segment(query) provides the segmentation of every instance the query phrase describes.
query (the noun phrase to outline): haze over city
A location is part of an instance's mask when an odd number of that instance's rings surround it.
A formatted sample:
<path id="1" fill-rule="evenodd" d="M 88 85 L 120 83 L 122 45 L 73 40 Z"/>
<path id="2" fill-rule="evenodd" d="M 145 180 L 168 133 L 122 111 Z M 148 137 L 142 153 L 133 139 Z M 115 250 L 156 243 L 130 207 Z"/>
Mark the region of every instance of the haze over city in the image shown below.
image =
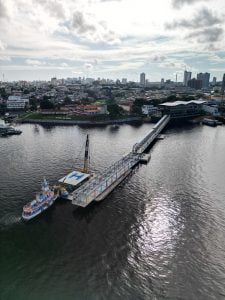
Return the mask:
<path id="1" fill-rule="evenodd" d="M 176 74 L 178 75 L 178 81 L 183 81 L 183 73 L 186 68 L 194 75 L 199 72 L 207 72 L 221 80 L 225 69 L 224 32 L 224 18 L 225 4 L 223 0 L 206 1 L 196 0 L 173 0 L 169 1 L 161 0 L 155 1 L 143 0 L 139 1 L 117 0 L 78 0 L 74 1 L 46 0 L 0 0 L 0 81 L 4 76 L 7 81 L 20 80 L 48 80 L 52 77 L 79 77 L 110 78 L 114 79 L 126 77 L 130 80 L 138 81 L 140 72 L 145 72 L 150 81 L 160 81 L 161 77 L 175 80 Z"/>

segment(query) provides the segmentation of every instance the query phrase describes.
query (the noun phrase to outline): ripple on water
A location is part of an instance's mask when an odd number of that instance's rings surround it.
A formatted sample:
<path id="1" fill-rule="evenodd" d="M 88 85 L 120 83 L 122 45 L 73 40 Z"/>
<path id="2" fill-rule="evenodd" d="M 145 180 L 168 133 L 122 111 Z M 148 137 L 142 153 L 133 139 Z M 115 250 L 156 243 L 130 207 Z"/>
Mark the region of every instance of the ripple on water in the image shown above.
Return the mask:
<path id="1" fill-rule="evenodd" d="M 225 293 L 224 279 L 225 269 L 225 237 L 225 201 L 224 170 L 225 164 L 224 147 L 225 135 L 224 128 L 188 127 L 169 129 L 165 140 L 157 142 L 151 150 L 151 162 L 146 166 L 140 166 L 112 193 L 101 203 L 96 203 L 84 209 L 74 207 L 70 202 L 59 202 L 34 221 L 27 224 L 21 222 L 20 215 L 23 205 L 34 197 L 39 188 L 44 174 L 52 184 L 74 168 L 81 165 L 82 148 L 86 134 L 90 134 L 92 146 L 91 156 L 92 166 L 97 171 L 102 170 L 130 149 L 139 138 L 147 133 L 150 125 L 146 124 L 140 127 L 124 125 L 112 132 L 108 127 L 100 128 L 60 127 L 46 128 L 41 126 L 21 125 L 23 133 L 20 137 L 0 140 L 0 151 L 1 163 L 0 182 L 1 199 L 0 224 L 2 236 L 1 255 L 5 258 L 1 267 L 4 276 L 0 283 L 0 288 L 5 299 L 109 299 L 211 299 L 221 299 Z"/>

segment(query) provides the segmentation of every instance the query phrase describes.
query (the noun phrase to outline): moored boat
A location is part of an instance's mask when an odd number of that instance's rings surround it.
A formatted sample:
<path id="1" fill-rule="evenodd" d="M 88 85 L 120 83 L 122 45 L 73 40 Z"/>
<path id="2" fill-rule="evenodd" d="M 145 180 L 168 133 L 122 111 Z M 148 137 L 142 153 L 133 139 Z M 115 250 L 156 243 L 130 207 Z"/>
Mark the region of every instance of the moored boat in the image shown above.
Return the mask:
<path id="1" fill-rule="evenodd" d="M 217 124 L 216 120 L 212 119 L 210 119 L 204 118 L 202 122 L 204 125 L 213 126 L 213 127 L 217 126 Z"/>
<path id="2" fill-rule="evenodd" d="M 15 135 L 19 135 L 23 132 L 20 130 L 18 130 L 6 124 L 5 124 L 4 120 L 0 120 L 0 135 L 2 136 Z"/>
<path id="3" fill-rule="evenodd" d="M 58 191 L 54 191 L 54 189 L 50 188 L 48 183 L 44 177 L 44 180 L 41 187 L 41 191 L 40 192 L 36 194 L 36 198 L 32 201 L 27 204 L 23 207 L 22 218 L 27 221 L 33 218 L 41 213 L 50 207 L 55 201 L 58 197 Z"/>

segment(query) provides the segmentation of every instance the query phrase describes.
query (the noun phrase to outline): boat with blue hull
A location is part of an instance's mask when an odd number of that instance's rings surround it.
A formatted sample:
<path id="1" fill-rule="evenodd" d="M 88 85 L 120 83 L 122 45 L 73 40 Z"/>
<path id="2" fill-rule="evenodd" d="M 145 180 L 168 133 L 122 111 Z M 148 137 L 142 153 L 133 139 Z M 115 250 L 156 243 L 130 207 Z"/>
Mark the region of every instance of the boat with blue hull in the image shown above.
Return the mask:
<path id="1" fill-rule="evenodd" d="M 36 198 L 32 201 L 27 204 L 23 207 L 22 218 L 23 220 L 27 221 L 35 217 L 40 214 L 51 206 L 52 206 L 55 201 L 58 197 L 58 191 L 55 190 L 51 188 L 50 187 L 45 177 L 41 187 L 41 191 L 40 192 L 36 194 Z"/>
<path id="2" fill-rule="evenodd" d="M 90 160 L 89 151 L 89 136 L 87 135 L 85 147 L 84 163 L 84 167 L 80 170 L 76 170 L 71 172 L 67 175 L 62 178 L 58 181 L 58 184 L 51 188 L 45 178 L 41 186 L 41 191 L 36 194 L 36 198 L 32 201 L 27 204 L 23 207 L 22 218 L 23 220 L 27 221 L 35 217 L 40 214 L 54 204 L 57 198 L 65 200 L 71 200 L 70 195 L 72 192 L 86 182 L 93 174 L 88 173 Z"/>

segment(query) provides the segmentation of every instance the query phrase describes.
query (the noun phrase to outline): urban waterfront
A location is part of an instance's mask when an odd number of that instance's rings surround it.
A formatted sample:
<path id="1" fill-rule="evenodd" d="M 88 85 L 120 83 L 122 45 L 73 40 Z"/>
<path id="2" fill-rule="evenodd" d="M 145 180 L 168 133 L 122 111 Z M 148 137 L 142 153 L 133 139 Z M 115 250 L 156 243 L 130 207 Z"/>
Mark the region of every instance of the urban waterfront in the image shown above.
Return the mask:
<path id="1" fill-rule="evenodd" d="M 17 127 L 23 131 L 22 136 L 13 136 L 0 139 L 0 191 L 1 274 L 0 287 L 1 299 L 128 299 L 225 299 L 225 187 L 224 183 L 225 155 L 225 136 L 224 125 L 213 128 L 205 126 L 186 126 L 166 129 L 166 139 L 156 143 L 151 150 L 152 158 L 148 165 L 137 168 L 130 177 L 101 203 L 94 203 L 85 209 L 77 208 L 69 202 L 59 201 L 42 215 L 27 224 L 20 220 L 23 205 L 33 198 L 44 176 L 53 184 L 64 175 L 82 164 L 85 137 L 88 132 L 91 140 L 91 168 L 96 172 L 103 170 L 130 150 L 133 144 L 145 136 L 153 125 L 147 124 L 140 126 L 123 125 L 116 129 L 109 126 L 105 127 L 87 128 L 75 126 L 63 126 L 47 127 L 24 124 Z"/>

